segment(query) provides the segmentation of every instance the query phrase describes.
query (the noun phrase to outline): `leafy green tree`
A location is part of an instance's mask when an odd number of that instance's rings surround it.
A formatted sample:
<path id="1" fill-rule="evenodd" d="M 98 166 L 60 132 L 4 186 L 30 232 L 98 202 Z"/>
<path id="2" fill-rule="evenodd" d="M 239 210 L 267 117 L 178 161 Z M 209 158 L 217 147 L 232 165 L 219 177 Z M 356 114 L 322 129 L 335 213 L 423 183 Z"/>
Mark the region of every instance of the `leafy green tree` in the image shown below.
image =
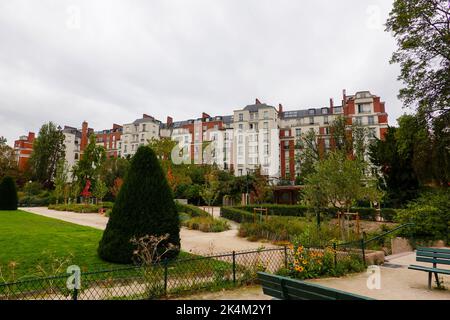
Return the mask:
<path id="1" fill-rule="evenodd" d="M 351 126 L 347 125 L 347 121 L 344 116 L 339 116 L 331 123 L 330 128 L 331 135 L 334 145 L 334 150 L 345 152 L 346 154 L 350 154 L 353 150 L 352 129 L 358 126 L 357 125 Z"/>
<path id="2" fill-rule="evenodd" d="M 300 150 L 296 157 L 296 160 L 300 168 L 300 173 L 296 180 L 296 184 L 304 184 L 305 180 L 310 174 L 315 172 L 315 165 L 320 159 L 320 152 L 318 142 L 318 138 L 314 130 L 315 129 L 309 129 L 306 133 L 302 134 L 301 139 L 296 148 Z"/>
<path id="3" fill-rule="evenodd" d="M 308 201 L 317 205 L 326 203 L 336 208 L 341 212 L 349 212 L 352 205 L 356 200 L 364 200 L 375 201 L 379 199 L 379 193 L 375 186 L 368 183 L 364 174 L 365 163 L 358 159 L 350 159 L 344 152 L 331 152 L 328 157 L 318 162 L 316 166 L 316 172 L 310 175 L 306 180 L 304 191 L 304 198 Z"/>
<path id="4" fill-rule="evenodd" d="M 220 188 L 220 184 L 218 178 L 217 171 L 213 170 L 205 176 L 205 183 L 202 187 L 200 194 L 203 199 L 207 205 L 208 206 L 212 206 L 216 201 L 219 195 Z"/>
<path id="5" fill-rule="evenodd" d="M 0 210 L 7 210 L 11 211 L 13 210 L 17 210 L 18 202 L 18 198 L 16 184 L 13 178 L 8 176 L 6 176 L 1 180 L 0 185 Z"/>
<path id="6" fill-rule="evenodd" d="M 120 186 L 128 171 L 129 170 L 130 162 L 128 159 L 111 157 L 105 160 L 102 164 L 99 170 L 99 179 L 105 182 L 108 188 L 110 193 L 104 196 L 113 199 L 117 196 Z"/>
<path id="7" fill-rule="evenodd" d="M 7 145 L 7 141 L 4 137 L 0 137 L 0 179 L 1 179 L 6 176 L 17 176 L 17 170 L 18 172 L 17 163 L 14 153 L 14 149 Z"/>
<path id="8" fill-rule="evenodd" d="M 66 197 L 65 196 L 66 192 L 66 188 L 68 181 L 69 167 L 67 161 L 64 160 L 66 159 L 61 159 L 58 164 L 57 167 L 54 185 L 55 185 L 55 195 L 58 202 L 63 197 L 65 202 L 66 201 Z"/>
<path id="9" fill-rule="evenodd" d="M 397 41 L 398 49 L 392 54 L 391 63 L 399 63 L 401 68 L 399 79 L 404 82 L 405 87 L 400 90 L 399 96 L 404 102 L 406 106 L 416 106 L 419 113 L 432 117 L 438 115 L 447 113 L 450 109 L 450 31 L 449 23 L 450 19 L 450 12 L 448 0 L 395 0 L 386 25 L 386 31 L 391 32 Z"/>
<path id="10" fill-rule="evenodd" d="M 450 112 L 448 114 L 434 119 L 432 123 L 433 146 L 432 147 L 432 164 L 433 176 L 440 186 L 449 187 L 450 177 Z"/>
<path id="11" fill-rule="evenodd" d="M 30 169 L 34 178 L 46 187 L 51 187 L 55 178 L 57 165 L 59 161 L 65 157 L 65 147 L 64 143 L 65 137 L 61 129 L 51 122 L 49 122 L 41 127 L 38 137 L 34 140 L 33 149 L 29 162 Z"/>
<path id="12" fill-rule="evenodd" d="M 389 127 L 385 136 L 384 140 L 378 140 L 370 146 L 369 151 L 370 161 L 379 168 L 381 174 L 379 186 L 386 191 L 385 205 L 391 207 L 400 207 L 409 200 L 413 199 L 417 196 L 419 188 L 419 181 L 412 165 L 412 159 L 409 157 L 405 158 L 400 155 L 397 138 L 397 134 L 398 129 L 394 127 Z"/>
<path id="13" fill-rule="evenodd" d="M 150 147 L 141 146 L 132 159 L 130 169 L 113 208 L 105 231 L 99 245 L 98 252 L 100 257 L 107 261 L 121 263 L 131 263 L 133 254 L 133 245 L 129 240 L 146 236 L 158 236 L 170 234 L 166 242 L 179 246 L 180 242 L 180 225 L 179 218 L 171 192 L 164 173 L 154 152 Z"/>
<path id="14" fill-rule="evenodd" d="M 79 183 L 82 189 L 85 186 L 88 180 L 92 182 L 92 188 L 95 188 L 95 183 L 98 178 L 101 171 L 102 164 L 106 161 L 106 154 L 105 149 L 101 146 L 96 145 L 96 139 L 94 134 L 89 137 L 89 142 L 84 151 L 80 159 L 73 169 L 73 174 L 76 179 L 77 183 Z"/>
<path id="15" fill-rule="evenodd" d="M 272 196 L 273 194 L 272 189 L 269 183 L 267 176 L 261 174 L 261 167 L 259 166 L 255 171 L 254 175 L 254 179 L 252 185 L 252 191 L 250 192 L 257 204 L 261 204 L 269 202 L 272 200 Z"/>
<path id="16" fill-rule="evenodd" d="M 98 180 L 97 182 L 96 180 L 95 186 L 93 190 L 93 196 L 97 198 L 100 202 L 101 203 L 108 192 L 108 188 L 105 182 L 101 181 L 103 180 Z"/>

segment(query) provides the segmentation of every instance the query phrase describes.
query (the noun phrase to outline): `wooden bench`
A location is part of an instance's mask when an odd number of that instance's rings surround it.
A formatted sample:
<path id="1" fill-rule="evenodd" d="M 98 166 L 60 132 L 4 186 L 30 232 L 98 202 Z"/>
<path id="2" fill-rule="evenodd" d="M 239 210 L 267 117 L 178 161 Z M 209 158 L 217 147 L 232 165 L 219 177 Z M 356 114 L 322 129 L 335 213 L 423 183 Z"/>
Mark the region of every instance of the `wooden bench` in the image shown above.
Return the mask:
<path id="1" fill-rule="evenodd" d="M 263 288 L 264 294 L 271 296 L 277 299 L 288 300 L 374 300 L 374 299 L 326 287 L 290 278 L 270 274 L 261 272 L 258 272 L 258 278 Z"/>
<path id="2" fill-rule="evenodd" d="M 432 267 L 423 266 L 415 265 L 409 265 L 408 269 L 420 271 L 428 272 L 428 288 L 431 289 L 432 287 L 432 274 L 434 274 L 438 288 L 441 284 L 438 277 L 438 274 L 443 274 L 450 275 L 450 269 L 442 269 L 437 267 L 438 264 L 450 265 L 450 249 L 440 248 L 418 248 L 416 254 L 416 261 L 421 262 L 432 263 Z"/>

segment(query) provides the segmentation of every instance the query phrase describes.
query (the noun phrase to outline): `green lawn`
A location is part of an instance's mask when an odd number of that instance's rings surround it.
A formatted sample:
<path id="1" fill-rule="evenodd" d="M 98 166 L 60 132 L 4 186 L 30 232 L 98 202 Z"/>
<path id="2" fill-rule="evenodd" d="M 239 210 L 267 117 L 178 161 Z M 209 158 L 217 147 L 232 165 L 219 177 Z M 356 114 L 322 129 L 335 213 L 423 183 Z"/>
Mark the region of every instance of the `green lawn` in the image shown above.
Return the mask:
<path id="1" fill-rule="evenodd" d="M 104 262 L 97 255 L 97 247 L 102 235 L 103 231 L 33 214 L 19 210 L 17 211 L 0 211 L 0 283 L 39 277 L 51 276 L 57 274 L 65 274 L 67 266 L 74 264 L 80 266 L 83 272 L 122 268 L 127 266 Z M 175 268 L 171 268 L 171 272 L 175 274 L 187 274 L 196 270 L 206 272 L 231 266 L 231 264 L 215 260 L 206 260 L 202 259 L 175 264 Z M 182 251 L 177 258 L 180 260 L 199 257 Z M 63 266 L 56 272 L 57 268 L 62 260 L 66 260 Z M 120 272 L 112 276 L 121 277 Z M 142 272 L 132 270 L 127 273 Z M 98 275 L 99 279 L 103 275 Z M 10 267 L 14 264 L 15 268 Z M 40 265 L 42 269 L 38 270 Z"/>
<path id="2" fill-rule="evenodd" d="M 97 255 L 96 251 L 103 232 L 93 228 L 81 226 L 74 224 L 21 211 L 0 211 L 0 265 L 4 280 L 18 279 L 27 276 L 43 276 L 44 272 L 38 270 L 38 265 L 42 265 L 45 272 L 52 273 L 58 264 L 57 260 L 68 259 L 73 263 L 85 268 L 107 268 L 113 265 L 103 262 Z M 16 264 L 14 277 L 12 264 Z"/>

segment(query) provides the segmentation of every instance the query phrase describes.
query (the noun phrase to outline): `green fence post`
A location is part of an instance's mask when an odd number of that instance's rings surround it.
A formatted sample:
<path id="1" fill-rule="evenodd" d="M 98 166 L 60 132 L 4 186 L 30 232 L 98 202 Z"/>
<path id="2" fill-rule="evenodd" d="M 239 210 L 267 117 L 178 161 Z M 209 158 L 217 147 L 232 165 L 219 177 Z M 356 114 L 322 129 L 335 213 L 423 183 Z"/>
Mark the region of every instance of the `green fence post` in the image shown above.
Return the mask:
<path id="1" fill-rule="evenodd" d="M 236 284 L 236 253 L 234 250 L 232 253 L 232 259 L 233 263 L 232 261 L 233 275 L 233 284 Z"/>
<path id="2" fill-rule="evenodd" d="M 336 270 L 337 267 L 337 246 L 335 242 L 333 242 L 333 246 L 334 258 L 334 266 Z"/>
<path id="3" fill-rule="evenodd" d="M 287 270 L 288 266 L 288 260 L 287 251 L 287 247 L 285 244 L 284 248 L 285 260 L 285 267 Z"/>
<path id="4" fill-rule="evenodd" d="M 165 296 L 167 296 L 168 280 L 168 261 L 166 258 L 164 261 L 164 292 Z"/>
<path id="5" fill-rule="evenodd" d="M 74 288 L 72 298 L 72 300 L 77 301 L 78 295 L 78 289 L 76 288 Z"/>
<path id="6" fill-rule="evenodd" d="M 365 242 L 363 237 L 361 240 L 361 243 L 362 255 L 364 266 L 366 266 L 365 251 Z"/>

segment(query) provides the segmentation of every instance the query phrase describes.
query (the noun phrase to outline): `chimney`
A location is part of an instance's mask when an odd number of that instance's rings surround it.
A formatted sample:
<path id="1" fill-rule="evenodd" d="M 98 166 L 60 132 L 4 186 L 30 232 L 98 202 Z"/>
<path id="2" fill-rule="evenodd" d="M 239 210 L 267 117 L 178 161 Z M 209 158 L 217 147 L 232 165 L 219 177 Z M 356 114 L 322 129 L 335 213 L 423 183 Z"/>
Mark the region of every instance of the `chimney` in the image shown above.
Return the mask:
<path id="1" fill-rule="evenodd" d="M 210 115 L 204 112 L 202 114 L 202 119 L 210 118 Z"/>
<path id="2" fill-rule="evenodd" d="M 279 115 L 280 114 L 283 112 L 283 108 L 282 104 L 279 104 L 278 111 Z"/>
<path id="3" fill-rule="evenodd" d="M 334 103 L 333 98 L 330 98 L 330 109 L 333 109 L 334 105 Z"/>
<path id="4" fill-rule="evenodd" d="M 343 102 L 344 100 L 343 106 L 345 104 L 346 100 L 346 89 L 343 89 Z"/>
<path id="5" fill-rule="evenodd" d="M 171 126 L 173 123 L 173 118 L 169 116 L 167 118 L 167 126 Z"/>
<path id="6" fill-rule="evenodd" d="M 35 133 L 33 132 L 29 132 L 28 137 L 28 142 L 33 142 L 35 138 Z"/>
<path id="7" fill-rule="evenodd" d="M 146 114 L 143 114 L 143 118 L 152 118 L 152 117 Z"/>
<path id="8" fill-rule="evenodd" d="M 81 151 L 83 151 L 86 147 L 88 143 L 88 124 L 85 120 L 82 124 L 82 131 L 80 147 Z"/>
<path id="9" fill-rule="evenodd" d="M 262 103 L 258 100 L 260 99 L 256 99 L 255 104 L 258 105 Z"/>

